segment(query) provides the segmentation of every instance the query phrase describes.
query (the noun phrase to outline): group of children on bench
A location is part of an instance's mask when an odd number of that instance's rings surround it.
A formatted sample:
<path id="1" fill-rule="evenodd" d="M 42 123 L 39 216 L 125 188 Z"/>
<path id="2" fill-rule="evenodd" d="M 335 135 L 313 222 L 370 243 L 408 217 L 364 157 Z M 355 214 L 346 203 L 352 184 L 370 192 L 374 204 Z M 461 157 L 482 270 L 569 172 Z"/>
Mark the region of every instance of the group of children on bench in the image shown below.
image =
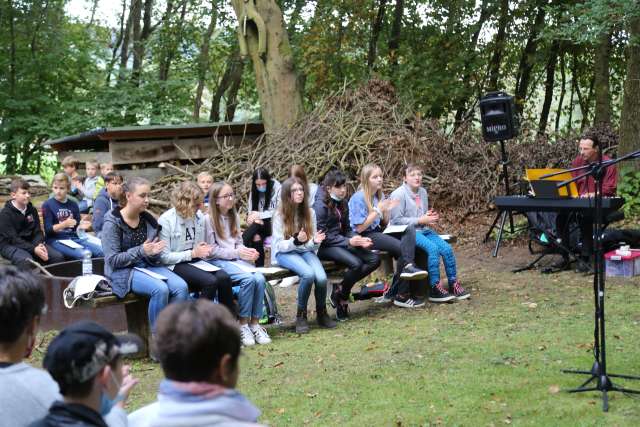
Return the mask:
<path id="1" fill-rule="evenodd" d="M 428 208 L 427 190 L 422 186 L 422 168 L 411 164 L 404 170 L 404 183 L 387 198 L 383 193 L 383 172 L 377 165 L 368 164 L 361 170 L 359 190 L 347 201 L 347 178 L 339 169 L 328 172 L 320 186 L 308 183 L 302 166 L 291 167 L 290 177 L 280 184 L 263 168 L 256 169 L 252 178 L 245 232 L 241 232 L 236 195 L 232 186 L 224 182 L 214 182 L 209 174 L 201 173 L 196 180 L 179 183 L 172 192 L 172 207 L 157 219 L 147 211 L 151 186 L 145 178 L 136 177 L 123 181 L 119 173 L 109 172 L 102 177 L 105 186 L 89 204 L 93 209 L 93 228 L 101 242 L 99 246 L 76 234 L 81 222 L 79 205 L 68 196 L 73 187 L 67 169 L 53 178 L 53 196 L 43 204 L 45 238 L 41 236 L 37 213 L 29 201 L 29 184 L 21 180 L 12 182 L 12 198 L 0 213 L 0 254 L 17 264 L 30 257 L 41 263 L 61 260 L 60 252 L 68 258 L 81 259 L 86 248 L 95 256 L 104 256 L 104 274 L 110 281 L 115 295 L 122 299 L 130 292 L 149 297 L 148 313 L 152 334 L 156 332 L 156 321 L 160 311 L 170 303 L 189 299 L 190 292 L 198 292 L 201 298 L 216 299 L 238 316 L 243 345 L 271 343 L 269 335 L 258 323 L 263 313 L 263 296 L 267 279 L 253 267 L 264 265 L 265 247 L 270 247 L 271 264 L 288 269 L 300 277 L 297 298 L 296 333 L 308 333 L 307 306 L 313 286 L 316 304 L 317 322 L 321 327 L 332 328 L 336 326 L 326 309 L 327 276 L 320 260 L 329 260 L 346 268 L 341 282 L 332 289 L 330 300 L 336 311 L 337 320 L 348 320 L 351 288 L 380 265 L 378 251 L 388 252 L 397 262 L 390 289 L 379 301 L 407 308 L 421 307 L 425 303 L 412 294 L 408 281 L 429 278 L 428 299 L 433 302 L 445 302 L 469 298 L 469 294 L 458 282 L 455 257 L 450 245 L 428 227 L 438 221 L 438 214 Z M 428 274 L 415 266 L 416 247 L 426 254 Z M 439 262 L 442 256 L 449 286 L 441 284 Z M 398 233 L 382 233 L 387 224 L 401 226 Z M 239 286 L 237 314 L 232 289 Z M 74 249 L 68 246 L 68 239 L 82 247 Z"/>

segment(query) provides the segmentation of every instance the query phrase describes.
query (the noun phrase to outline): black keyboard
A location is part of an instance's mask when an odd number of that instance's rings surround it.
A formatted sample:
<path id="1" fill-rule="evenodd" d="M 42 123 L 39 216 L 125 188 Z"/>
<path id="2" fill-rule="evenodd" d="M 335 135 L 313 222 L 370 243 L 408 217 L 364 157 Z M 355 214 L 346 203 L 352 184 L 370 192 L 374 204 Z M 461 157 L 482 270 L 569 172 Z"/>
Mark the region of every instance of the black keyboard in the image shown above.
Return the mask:
<path id="1" fill-rule="evenodd" d="M 554 212 L 573 211 L 590 210 L 595 208 L 595 199 L 591 198 L 566 198 L 554 199 L 536 198 L 528 196 L 497 196 L 494 201 L 496 206 L 502 210 L 509 210 L 521 212 L 538 211 L 550 211 Z M 606 197 L 602 199 L 602 204 L 605 214 L 619 210 L 624 205 L 624 199 L 621 197 Z"/>

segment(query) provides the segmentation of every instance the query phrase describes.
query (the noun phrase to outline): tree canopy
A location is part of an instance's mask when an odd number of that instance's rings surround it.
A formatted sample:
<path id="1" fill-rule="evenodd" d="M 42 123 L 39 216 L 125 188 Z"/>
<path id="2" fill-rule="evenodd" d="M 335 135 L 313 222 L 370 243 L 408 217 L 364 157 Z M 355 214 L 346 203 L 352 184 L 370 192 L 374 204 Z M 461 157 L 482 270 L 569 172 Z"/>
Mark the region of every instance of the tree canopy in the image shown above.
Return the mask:
<path id="1" fill-rule="evenodd" d="M 307 111 L 324 97 L 346 86 L 358 86 L 374 76 L 394 83 L 402 100 L 422 115 L 439 120 L 445 129 L 454 129 L 467 120 L 477 120 L 477 99 L 485 92 L 498 89 L 515 95 L 519 113 L 538 133 L 565 133 L 601 122 L 621 129 L 623 151 L 637 147 L 640 104 L 640 4 L 634 0 L 360 0 L 322 1 L 282 0 L 275 2 L 284 19 L 266 31 L 283 31 L 301 98 Z M 240 56 L 237 17 L 231 2 L 215 0 L 120 0 L 119 14 L 107 23 L 96 16 L 104 0 L 85 1 L 89 18 L 74 17 L 66 0 L 8 0 L 0 3 L 0 153 L 4 172 L 39 172 L 46 160 L 44 140 L 85 131 L 96 127 L 141 124 L 165 124 L 259 118 L 261 86 L 251 59 Z"/>

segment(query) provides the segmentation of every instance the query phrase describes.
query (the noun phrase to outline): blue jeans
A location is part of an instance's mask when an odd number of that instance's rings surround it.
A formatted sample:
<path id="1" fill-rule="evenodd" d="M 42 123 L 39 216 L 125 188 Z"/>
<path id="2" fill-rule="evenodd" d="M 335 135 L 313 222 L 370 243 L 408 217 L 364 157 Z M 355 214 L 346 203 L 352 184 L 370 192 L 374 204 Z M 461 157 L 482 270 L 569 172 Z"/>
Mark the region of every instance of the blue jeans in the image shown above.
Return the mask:
<path id="1" fill-rule="evenodd" d="M 416 231 L 416 246 L 427 253 L 427 268 L 429 275 L 429 283 L 431 287 L 435 286 L 440 280 L 440 271 L 439 262 L 442 256 L 447 277 L 449 283 L 453 283 L 457 278 L 457 271 L 455 255 L 451 246 L 441 238 L 432 230 L 426 229 Z"/>
<path id="2" fill-rule="evenodd" d="M 239 286 L 240 290 L 238 294 L 239 318 L 255 318 L 259 319 L 263 316 L 264 304 L 264 295 L 266 283 L 265 277 L 260 272 L 246 272 L 241 269 L 230 261 L 217 259 L 208 261 L 223 270 L 228 274 L 231 279 L 233 286 Z"/>
<path id="3" fill-rule="evenodd" d="M 306 310 L 311 291 L 311 287 L 315 281 L 314 295 L 316 302 L 316 307 L 325 307 L 326 303 L 327 286 L 327 277 L 323 267 L 319 259 L 315 253 L 310 251 L 303 252 L 281 252 L 276 254 L 276 260 L 279 266 L 291 270 L 299 276 L 300 280 L 298 289 L 297 304 L 299 310 Z"/>
<path id="4" fill-rule="evenodd" d="M 75 249 L 61 243 L 55 239 L 48 239 L 47 243 L 59 252 L 63 254 L 66 258 L 75 259 L 83 259 L 83 253 L 84 249 L 79 248 Z M 76 238 L 71 238 L 71 240 L 83 246 L 83 248 L 90 250 L 92 254 L 92 257 L 103 257 L 104 255 L 103 251 L 101 246 L 82 239 Z"/>
<path id="5" fill-rule="evenodd" d="M 88 205 L 88 201 L 84 199 L 83 199 L 78 202 L 79 211 L 84 214 L 87 213 L 89 213 L 90 209 L 90 208 Z"/>
<path id="6" fill-rule="evenodd" d="M 159 314 L 170 302 L 182 301 L 187 300 L 189 295 L 187 283 L 181 278 L 166 267 L 146 267 L 147 269 L 163 276 L 169 280 L 162 280 L 154 278 L 138 270 L 133 270 L 131 282 L 131 289 L 134 293 L 150 297 L 148 309 L 148 315 L 152 333 L 155 333 L 156 321 Z"/>

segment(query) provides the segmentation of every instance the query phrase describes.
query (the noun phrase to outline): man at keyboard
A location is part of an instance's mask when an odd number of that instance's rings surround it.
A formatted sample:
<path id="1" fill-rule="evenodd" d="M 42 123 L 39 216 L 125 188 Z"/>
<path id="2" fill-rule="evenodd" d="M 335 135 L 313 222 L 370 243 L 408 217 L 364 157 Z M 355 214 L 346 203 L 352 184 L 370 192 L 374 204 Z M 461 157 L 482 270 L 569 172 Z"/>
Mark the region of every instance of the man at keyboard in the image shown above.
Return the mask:
<path id="1" fill-rule="evenodd" d="M 578 271 L 583 272 L 588 272 L 591 264 L 591 259 L 593 252 L 593 216 L 591 212 L 584 212 L 577 215 L 577 221 L 580 228 L 582 244 L 581 251 L 581 257 L 584 263 L 578 263 Z M 576 168 L 598 162 L 601 146 L 598 136 L 592 132 L 586 132 L 581 138 L 579 142 L 579 155 L 571 162 L 571 168 Z M 616 195 L 617 181 L 617 170 L 615 165 L 607 168 L 603 177 L 602 194 L 605 197 L 612 197 Z M 586 197 L 590 198 L 595 196 L 595 179 L 591 176 L 587 176 L 575 182 L 576 183 L 580 197 Z M 558 215 L 558 224 L 566 225 L 567 215 Z M 587 169 L 571 172 L 574 177 L 584 174 Z M 602 153 L 602 161 L 610 160 L 610 158 Z"/>

